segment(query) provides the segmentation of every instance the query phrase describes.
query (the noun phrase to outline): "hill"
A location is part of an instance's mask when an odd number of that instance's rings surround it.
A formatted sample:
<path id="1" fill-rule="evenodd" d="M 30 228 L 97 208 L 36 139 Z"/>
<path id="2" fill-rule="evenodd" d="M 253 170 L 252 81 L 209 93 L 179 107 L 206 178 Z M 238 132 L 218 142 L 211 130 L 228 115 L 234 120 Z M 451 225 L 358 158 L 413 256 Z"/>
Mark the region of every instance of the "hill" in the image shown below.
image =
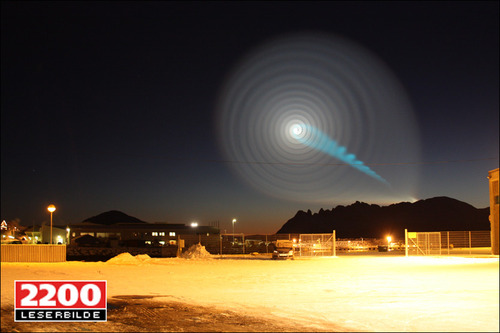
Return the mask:
<path id="1" fill-rule="evenodd" d="M 98 224 L 109 225 L 120 223 L 148 223 L 119 211 L 113 210 L 111 211 L 105 212 L 98 215 L 86 219 L 81 222 L 90 222 Z"/>
<path id="2" fill-rule="evenodd" d="M 405 202 L 384 206 L 369 204 L 357 201 L 353 204 L 346 206 L 339 205 L 331 210 L 321 210 L 317 213 L 299 211 L 280 228 L 277 233 L 331 233 L 334 229 L 338 238 L 383 238 L 389 234 L 401 239 L 404 235 L 404 229 L 411 231 L 453 231 L 490 230 L 489 215 L 489 208 L 478 209 L 469 204 L 447 197 L 436 197 L 411 203 Z"/>

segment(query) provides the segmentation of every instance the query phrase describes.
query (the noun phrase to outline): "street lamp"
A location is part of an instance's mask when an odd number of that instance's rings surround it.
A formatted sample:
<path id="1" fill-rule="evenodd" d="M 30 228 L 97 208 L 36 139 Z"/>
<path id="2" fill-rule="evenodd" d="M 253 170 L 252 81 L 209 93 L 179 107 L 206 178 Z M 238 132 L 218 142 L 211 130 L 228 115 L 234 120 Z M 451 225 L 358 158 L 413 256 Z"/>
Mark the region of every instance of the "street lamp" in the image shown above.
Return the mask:
<path id="1" fill-rule="evenodd" d="M 69 246 L 70 242 L 70 230 L 69 225 L 66 229 L 67 233 L 67 239 L 66 241 Z"/>
<path id="2" fill-rule="evenodd" d="M 390 244 L 392 240 L 392 237 L 391 236 L 387 236 L 388 246 L 388 251 L 390 251 Z"/>
<path id="3" fill-rule="evenodd" d="M 235 241 L 234 230 L 234 223 L 238 220 L 234 219 L 232 221 L 233 235 L 233 246 Z"/>
<path id="4" fill-rule="evenodd" d="M 48 206 L 47 209 L 50 213 L 50 227 L 51 225 L 50 232 L 50 243 L 51 245 L 53 241 L 52 238 L 52 216 L 53 212 L 57 209 L 56 208 L 55 206 L 51 204 L 51 205 Z"/>

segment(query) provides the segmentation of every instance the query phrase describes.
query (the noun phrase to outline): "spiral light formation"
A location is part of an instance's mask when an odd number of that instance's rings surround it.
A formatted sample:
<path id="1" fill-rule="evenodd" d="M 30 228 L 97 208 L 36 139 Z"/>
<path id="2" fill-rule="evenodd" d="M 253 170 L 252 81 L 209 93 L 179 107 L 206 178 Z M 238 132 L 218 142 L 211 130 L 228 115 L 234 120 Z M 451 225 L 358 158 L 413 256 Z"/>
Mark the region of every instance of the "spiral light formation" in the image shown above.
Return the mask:
<path id="1" fill-rule="evenodd" d="M 387 67 L 372 54 L 352 42 L 329 35 L 299 34 L 276 39 L 263 45 L 247 57 L 239 64 L 226 81 L 218 100 L 216 121 L 220 147 L 233 171 L 255 188 L 277 198 L 330 203 L 357 200 L 376 202 L 410 199 L 417 180 L 416 163 L 395 170 L 391 163 L 403 161 L 418 162 L 420 155 L 415 119 L 405 92 Z M 332 150 L 325 149 L 324 142 L 335 143 L 336 147 Z"/>
<path id="2" fill-rule="evenodd" d="M 355 155 L 347 151 L 346 147 L 341 146 L 334 140 L 328 137 L 327 135 L 316 128 L 302 124 L 298 124 L 291 127 L 291 132 L 293 137 L 304 145 L 307 145 L 332 156 L 369 176 L 382 182 L 388 183 L 383 178 L 367 166 L 361 161 L 357 159 Z"/>

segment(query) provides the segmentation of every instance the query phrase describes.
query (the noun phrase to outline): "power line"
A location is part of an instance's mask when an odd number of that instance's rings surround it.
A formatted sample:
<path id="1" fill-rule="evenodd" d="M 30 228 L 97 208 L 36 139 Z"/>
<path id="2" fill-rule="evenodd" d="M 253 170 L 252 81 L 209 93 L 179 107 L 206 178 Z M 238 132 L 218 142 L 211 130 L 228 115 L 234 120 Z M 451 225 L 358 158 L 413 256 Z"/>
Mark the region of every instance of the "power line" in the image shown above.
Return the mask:
<path id="1" fill-rule="evenodd" d="M 99 151 L 94 150 L 92 154 L 96 154 L 108 156 L 118 156 L 140 158 L 148 158 L 165 160 L 173 162 L 195 162 L 216 163 L 237 164 L 260 165 L 286 165 L 309 166 L 313 165 L 322 166 L 349 166 L 351 165 L 343 162 L 330 162 L 326 163 L 306 162 L 284 162 L 262 161 L 229 160 L 219 159 L 197 158 L 175 158 L 164 156 L 147 155 L 134 153 L 122 153 Z M 409 162 L 383 162 L 379 163 L 375 162 L 371 163 L 362 163 L 367 166 L 381 166 L 426 165 L 439 164 L 462 163 L 499 160 L 498 156 L 492 157 L 465 159 L 431 161 Z"/>
<path id="2" fill-rule="evenodd" d="M 489 157 L 487 158 L 466 159 L 454 160 L 431 161 L 413 162 L 402 162 L 380 163 L 364 163 L 364 165 L 371 166 L 382 166 L 405 165 L 424 165 L 435 164 L 458 163 L 471 162 L 493 160 L 498 160 L 500 157 Z M 335 166 L 349 166 L 349 164 L 340 162 L 330 163 L 318 163 L 296 162 L 275 162 L 253 161 L 222 160 L 208 160 L 211 162 L 222 162 L 232 164 L 251 164 L 274 165 L 304 165 Z"/>

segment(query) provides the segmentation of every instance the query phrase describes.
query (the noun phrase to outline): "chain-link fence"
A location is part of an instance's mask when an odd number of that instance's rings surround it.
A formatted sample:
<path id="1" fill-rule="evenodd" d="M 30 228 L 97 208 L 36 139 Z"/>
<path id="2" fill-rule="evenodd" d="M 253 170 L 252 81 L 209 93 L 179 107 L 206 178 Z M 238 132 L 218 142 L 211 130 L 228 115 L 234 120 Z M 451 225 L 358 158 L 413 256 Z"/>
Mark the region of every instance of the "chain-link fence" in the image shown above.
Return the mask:
<path id="1" fill-rule="evenodd" d="M 276 240 L 289 240 L 294 242 L 295 255 L 303 257 L 330 256 L 366 252 L 380 252 L 380 245 L 388 245 L 386 239 L 350 239 L 336 238 L 335 231 L 331 233 L 313 234 L 279 234 L 261 235 L 231 234 L 189 235 L 178 235 L 183 241 L 184 250 L 195 244 L 200 243 L 212 254 L 249 254 L 253 253 L 266 254 L 271 254 L 275 248 Z M 460 255 L 491 254 L 491 244 L 490 231 L 443 231 L 439 232 L 407 232 L 406 248 L 409 255 Z M 401 240 L 401 244 L 392 242 L 387 250 L 400 250 L 404 256 L 405 243 Z"/>
<path id="2" fill-rule="evenodd" d="M 300 234 L 298 245 L 298 252 L 296 249 L 296 255 L 309 257 L 322 256 L 336 256 L 336 241 L 335 232 L 332 233 L 318 234 Z"/>
<path id="3" fill-rule="evenodd" d="M 443 231 L 439 232 L 407 232 L 407 255 L 456 255 L 491 254 L 491 236 L 490 231 Z"/>
<path id="4" fill-rule="evenodd" d="M 225 233 L 218 235 L 211 235 L 207 236 L 203 235 L 180 235 L 180 239 L 185 240 L 184 245 L 185 250 L 194 244 L 200 243 L 201 245 L 205 246 L 206 250 L 212 254 L 248 254 L 253 253 L 268 254 L 273 252 L 277 239 L 291 240 L 295 239 L 297 241 L 299 238 L 299 234 L 281 234 L 259 235 L 254 235 L 239 233 Z"/>
<path id="5" fill-rule="evenodd" d="M 407 238 L 408 255 L 441 255 L 441 236 L 440 232 L 409 232 Z"/>

